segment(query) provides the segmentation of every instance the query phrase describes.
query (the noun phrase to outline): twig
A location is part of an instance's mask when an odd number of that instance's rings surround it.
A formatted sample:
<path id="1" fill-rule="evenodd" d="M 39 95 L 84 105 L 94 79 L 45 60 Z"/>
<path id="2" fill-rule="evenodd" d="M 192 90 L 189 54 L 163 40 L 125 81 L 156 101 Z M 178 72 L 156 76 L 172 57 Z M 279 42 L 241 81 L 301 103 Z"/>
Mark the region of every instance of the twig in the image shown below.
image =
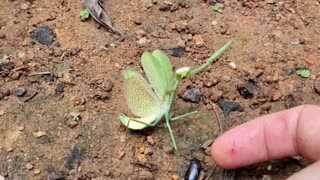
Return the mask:
<path id="1" fill-rule="evenodd" d="M 27 102 L 36 96 L 38 93 L 36 90 L 32 95 L 24 100 L 24 102 Z"/>
<path id="2" fill-rule="evenodd" d="M 217 119 L 218 125 L 220 130 L 220 134 L 224 133 L 223 132 L 223 128 L 221 122 L 221 120 L 216 110 L 215 106 L 209 98 L 208 97 L 209 102 L 213 109 Z"/>
<path id="3" fill-rule="evenodd" d="M 43 75 L 52 74 L 48 71 L 44 71 L 46 72 L 37 72 L 31 73 L 27 76 L 34 76 L 39 75 Z"/>

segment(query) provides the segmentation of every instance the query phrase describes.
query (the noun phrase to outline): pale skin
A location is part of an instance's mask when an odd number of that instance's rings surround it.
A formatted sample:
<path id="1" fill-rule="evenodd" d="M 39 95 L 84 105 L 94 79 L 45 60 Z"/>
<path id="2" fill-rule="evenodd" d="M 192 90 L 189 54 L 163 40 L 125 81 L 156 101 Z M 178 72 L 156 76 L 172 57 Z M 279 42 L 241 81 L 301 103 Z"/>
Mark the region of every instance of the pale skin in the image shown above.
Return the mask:
<path id="1" fill-rule="evenodd" d="M 314 163 L 311 165 L 289 177 L 288 180 L 301 180 L 305 179 L 312 180 L 316 180 L 320 179 L 320 106 L 307 105 L 303 105 L 287 110 L 260 117 L 248 122 L 228 131 L 217 139 L 216 139 L 211 148 L 211 154 L 214 161 L 221 167 L 227 169 L 233 169 L 247 166 L 271 160 L 279 159 L 287 157 L 300 155 Z"/>

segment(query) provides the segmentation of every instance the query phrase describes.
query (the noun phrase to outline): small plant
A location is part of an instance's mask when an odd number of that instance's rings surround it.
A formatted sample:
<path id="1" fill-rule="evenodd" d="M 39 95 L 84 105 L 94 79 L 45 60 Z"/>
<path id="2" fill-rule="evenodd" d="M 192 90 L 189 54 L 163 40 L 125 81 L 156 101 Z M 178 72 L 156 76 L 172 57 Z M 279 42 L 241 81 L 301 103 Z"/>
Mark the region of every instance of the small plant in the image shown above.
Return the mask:
<path id="1" fill-rule="evenodd" d="M 216 5 L 212 7 L 214 8 L 213 9 L 217 12 L 222 14 L 223 12 L 223 10 L 220 6 Z"/>
<path id="2" fill-rule="evenodd" d="M 80 12 L 80 17 L 82 21 L 83 19 L 83 21 L 88 19 L 90 17 L 90 13 L 88 9 L 86 9 L 88 8 L 84 9 Z"/>
<path id="3" fill-rule="evenodd" d="M 80 113 L 72 112 L 70 112 L 70 117 L 71 115 L 72 120 L 77 121 L 79 121 L 81 118 Z"/>
<path id="4" fill-rule="evenodd" d="M 307 78 L 311 75 L 311 73 L 309 69 L 305 68 L 304 69 L 300 69 L 296 71 L 296 74 L 300 76 L 300 77 Z"/>
<path id="5" fill-rule="evenodd" d="M 120 120 L 128 129 L 139 130 L 149 127 L 153 127 L 157 125 L 164 116 L 165 120 L 170 135 L 174 150 L 177 151 L 177 147 L 173 133 L 170 124 L 171 121 L 175 121 L 194 114 L 198 112 L 196 111 L 190 112 L 185 114 L 173 117 L 171 115 L 172 108 L 175 102 L 178 85 L 183 78 L 187 78 L 198 74 L 206 69 L 211 64 L 221 57 L 231 46 L 235 40 L 231 40 L 208 59 L 205 64 L 193 70 L 188 67 L 179 68 L 174 75 L 170 60 L 164 53 L 159 50 L 156 50 L 151 53 L 147 52 L 143 53 L 141 60 L 142 66 L 149 82 L 149 83 L 137 72 L 131 69 L 124 70 L 124 88 L 127 106 L 136 117 L 136 118 L 123 115 L 118 116 Z"/>

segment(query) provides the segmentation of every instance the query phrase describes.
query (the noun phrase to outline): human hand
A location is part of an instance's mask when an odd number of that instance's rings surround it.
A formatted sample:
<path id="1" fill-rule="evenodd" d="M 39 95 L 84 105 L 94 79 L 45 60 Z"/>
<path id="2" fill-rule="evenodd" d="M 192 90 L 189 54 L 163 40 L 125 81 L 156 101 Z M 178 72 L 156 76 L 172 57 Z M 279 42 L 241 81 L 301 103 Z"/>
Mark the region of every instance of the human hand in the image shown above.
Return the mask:
<path id="1" fill-rule="evenodd" d="M 316 179 L 320 179 L 320 151 L 320 107 L 309 105 L 303 105 L 284 111 L 260 117 L 252 121 L 248 122 L 228 131 L 217 139 L 216 139 L 211 148 L 211 154 L 214 161 L 221 167 L 227 169 L 233 169 L 271 160 L 300 155 L 309 160 L 315 163 L 290 177 L 289 180 L 306 179 L 311 180 Z"/>

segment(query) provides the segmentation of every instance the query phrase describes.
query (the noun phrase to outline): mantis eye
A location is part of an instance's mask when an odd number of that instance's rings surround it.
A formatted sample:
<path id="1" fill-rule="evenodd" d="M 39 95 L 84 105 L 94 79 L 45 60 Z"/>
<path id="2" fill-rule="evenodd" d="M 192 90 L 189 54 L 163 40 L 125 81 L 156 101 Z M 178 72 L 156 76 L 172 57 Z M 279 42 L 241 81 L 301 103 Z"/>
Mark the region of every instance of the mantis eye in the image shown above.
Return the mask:
<path id="1" fill-rule="evenodd" d="M 183 67 L 181 68 L 180 68 L 176 70 L 176 74 L 178 79 L 182 79 L 188 76 L 189 71 L 190 73 L 191 68 L 189 67 Z"/>

